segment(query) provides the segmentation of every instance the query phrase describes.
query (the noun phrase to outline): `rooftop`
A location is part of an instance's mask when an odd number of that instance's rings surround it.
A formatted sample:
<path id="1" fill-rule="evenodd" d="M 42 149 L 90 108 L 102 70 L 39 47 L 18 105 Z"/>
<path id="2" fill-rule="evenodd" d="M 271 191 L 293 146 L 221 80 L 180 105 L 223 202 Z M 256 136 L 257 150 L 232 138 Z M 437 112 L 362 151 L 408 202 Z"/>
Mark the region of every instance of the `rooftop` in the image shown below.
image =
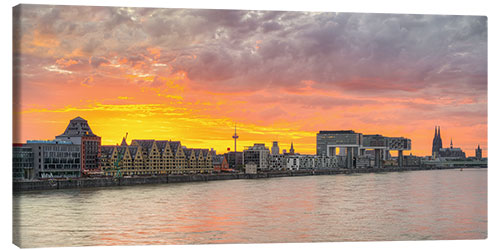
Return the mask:
<path id="1" fill-rule="evenodd" d="M 84 119 L 80 117 L 76 117 L 70 121 L 64 133 L 56 137 L 73 137 L 92 136 L 96 136 L 92 131 L 89 126 L 87 121 Z"/>
<path id="2" fill-rule="evenodd" d="M 55 139 L 57 140 L 27 140 L 27 144 L 74 144 L 70 141 L 66 141 L 60 140 Z"/>
<path id="3" fill-rule="evenodd" d="M 354 134 L 356 133 L 352 130 L 335 130 L 331 131 L 319 131 L 319 134 Z"/>

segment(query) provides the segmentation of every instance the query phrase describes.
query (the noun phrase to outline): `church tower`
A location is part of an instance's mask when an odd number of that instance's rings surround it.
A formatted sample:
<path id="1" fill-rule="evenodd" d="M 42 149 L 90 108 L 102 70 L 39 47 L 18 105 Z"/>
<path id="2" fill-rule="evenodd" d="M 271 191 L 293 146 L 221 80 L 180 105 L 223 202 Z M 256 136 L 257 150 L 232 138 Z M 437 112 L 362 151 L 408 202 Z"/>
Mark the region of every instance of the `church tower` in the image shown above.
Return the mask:
<path id="1" fill-rule="evenodd" d="M 440 126 L 438 126 L 438 140 L 437 145 L 439 149 L 438 150 L 443 148 L 442 145 L 442 140 L 440 134 Z"/>
<path id="2" fill-rule="evenodd" d="M 477 160 L 481 160 L 482 158 L 482 150 L 479 145 L 478 143 L 478 146 L 476 150 L 475 151 L 476 158 Z"/>
<path id="3" fill-rule="evenodd" d="M 435 131 L 432 144 L 432 149 L 431 153 L 433 157 L 436 150 L 437 133 L 437 126 L 435 126 Z"/>
<path id="4" fill-rule="evenodd" d="M 432 157 L 435 158 L 439 157 L 439 152 L 442 147 L 442 142 L 440 134 L 440 127 L 438 126 L 435 127 L 435 132 L 433 140 L 432 153 Z"/>

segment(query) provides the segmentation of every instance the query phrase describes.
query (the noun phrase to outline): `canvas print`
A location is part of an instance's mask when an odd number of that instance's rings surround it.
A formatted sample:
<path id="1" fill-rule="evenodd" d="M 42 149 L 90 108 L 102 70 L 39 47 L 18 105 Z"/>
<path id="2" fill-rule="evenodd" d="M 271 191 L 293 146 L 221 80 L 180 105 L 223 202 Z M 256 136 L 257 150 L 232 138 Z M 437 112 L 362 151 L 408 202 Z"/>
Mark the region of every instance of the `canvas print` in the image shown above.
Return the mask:
<path id="1" fill-rule="evenodd" d="M 23 4 L 13 8 L 13 102 L 13 243 L 23 248 L 81 246 L 376 241 L 487 239 L 487 157 L 487 17 L 481 16 L 188 9 L 36 5 Z"/>

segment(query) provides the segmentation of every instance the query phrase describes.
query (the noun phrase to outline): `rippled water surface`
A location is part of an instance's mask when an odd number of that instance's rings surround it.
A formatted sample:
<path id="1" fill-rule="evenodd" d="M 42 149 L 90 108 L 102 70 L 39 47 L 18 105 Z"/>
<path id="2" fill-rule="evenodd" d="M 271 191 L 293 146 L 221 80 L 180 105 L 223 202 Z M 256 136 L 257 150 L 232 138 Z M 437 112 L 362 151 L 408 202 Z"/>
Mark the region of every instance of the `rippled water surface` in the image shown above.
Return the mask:
<path id="1" fill-rule="evenodd" d="M 487 238 L 487 169 L 465 169 L 463 170 L 440 170 L 370 174 L 291 177 L 249 180 L 237 180 L 88 189 L 80 190 L 63 190 L 28 192 L 14 195 L 13 210 L 14 242 L 22 247 L 167 244 L 303 242 L 407 240 L 482 239 Z"/>

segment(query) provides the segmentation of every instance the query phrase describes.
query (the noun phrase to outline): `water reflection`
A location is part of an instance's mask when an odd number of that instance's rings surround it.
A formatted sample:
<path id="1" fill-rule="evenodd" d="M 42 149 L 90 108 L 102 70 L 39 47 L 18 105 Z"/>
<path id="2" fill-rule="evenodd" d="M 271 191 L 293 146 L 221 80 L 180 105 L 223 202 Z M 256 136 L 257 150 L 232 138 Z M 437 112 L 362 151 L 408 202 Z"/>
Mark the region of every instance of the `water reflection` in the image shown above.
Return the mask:
<path id="1" fill-rule="evenodd" d="M 487 170 L 460 171 L 456 170 L 439 170 L 376 174 L 296 177 L 253 180 L 237 180 L 159 185 L 151 185 L 78 190 L 62 190 L 24 193 L 14 196 L 14 241 L 23 247 L 110 245 L 173 244 L 302 242 L 447 239 L 484 239 L 487 232 Z"/>

